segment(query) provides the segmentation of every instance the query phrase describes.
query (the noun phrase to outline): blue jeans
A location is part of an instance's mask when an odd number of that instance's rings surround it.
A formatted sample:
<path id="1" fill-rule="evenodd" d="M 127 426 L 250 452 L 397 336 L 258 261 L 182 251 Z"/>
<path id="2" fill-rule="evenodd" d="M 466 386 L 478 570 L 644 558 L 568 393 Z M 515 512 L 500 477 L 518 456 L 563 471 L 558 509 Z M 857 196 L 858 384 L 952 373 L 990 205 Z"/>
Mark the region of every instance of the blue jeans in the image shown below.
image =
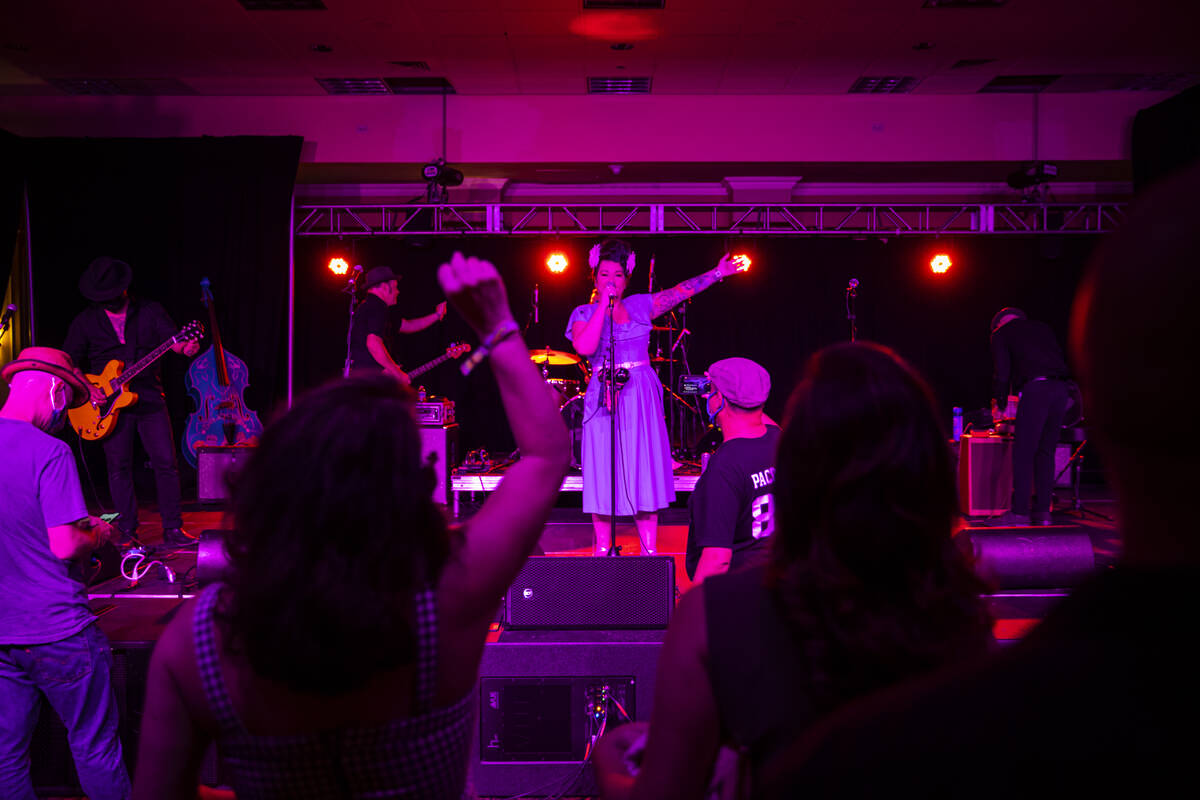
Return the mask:
<path id="1" fill-rule="evenodd" d="M 62 641 L 39 645 L 0 645 L 0 765 L 0 798 L 7 800 L 35 800 L 29 769 L 29 749 L 39 710 L 39 695 L 43 693 L 66 727 L 81 787 L 91 800 L 124 800 L 130 796 L 130 783 L 118 734 L 118 708 L 111 681 L 112 656 L 108 641 L 95 623 Z"/>

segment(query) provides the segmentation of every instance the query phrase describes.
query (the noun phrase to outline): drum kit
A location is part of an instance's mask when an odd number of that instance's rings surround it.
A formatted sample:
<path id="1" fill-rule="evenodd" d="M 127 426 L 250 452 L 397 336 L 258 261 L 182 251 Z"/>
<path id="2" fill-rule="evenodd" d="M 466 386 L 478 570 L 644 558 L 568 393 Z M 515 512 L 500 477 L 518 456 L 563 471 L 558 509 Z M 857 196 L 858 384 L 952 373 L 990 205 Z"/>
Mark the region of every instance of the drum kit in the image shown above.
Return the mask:
<path id="1" fill-rule="evenodd" d="M 559 396 L 559 410 L 570 434 L 572 449 L 571 467 L 582 469 L 582 435 L 584 416 L 584 398 L 591 376 L 588 363 L 575 354 L 544 347 L 530 350 L 530 359 L 541 368 L 543 379 Z M 652 364 L 667 363 L 673 359 L 662 357 L 649 358 Z"/>

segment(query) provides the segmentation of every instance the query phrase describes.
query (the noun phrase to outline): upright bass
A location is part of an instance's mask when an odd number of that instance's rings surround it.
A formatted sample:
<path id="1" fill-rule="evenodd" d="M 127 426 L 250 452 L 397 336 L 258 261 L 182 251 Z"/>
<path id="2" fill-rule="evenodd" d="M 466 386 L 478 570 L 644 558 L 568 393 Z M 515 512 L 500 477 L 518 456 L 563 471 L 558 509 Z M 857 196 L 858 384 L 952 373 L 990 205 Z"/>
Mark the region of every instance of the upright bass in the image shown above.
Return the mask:
<path id="1" fill-rule="evenodd" d="M 202 291 L 202 302 L 208 311 L 212 336 L 212 346 L 193 360 L 185 377 L 185 384 L 196 406 L 196 410 L 188 417 L 182 441 L 184 454 L 190 464 L 197 465 L 197 447 L 201 445 L 230 445 L 255 444 L 264 429 L 256 413 L 246 407 L 243 394 L 249 383 L 247 366 L 241 359 L 226 350 L 223 346 L 209 280 L 204 277 L 200 283 Z"/>

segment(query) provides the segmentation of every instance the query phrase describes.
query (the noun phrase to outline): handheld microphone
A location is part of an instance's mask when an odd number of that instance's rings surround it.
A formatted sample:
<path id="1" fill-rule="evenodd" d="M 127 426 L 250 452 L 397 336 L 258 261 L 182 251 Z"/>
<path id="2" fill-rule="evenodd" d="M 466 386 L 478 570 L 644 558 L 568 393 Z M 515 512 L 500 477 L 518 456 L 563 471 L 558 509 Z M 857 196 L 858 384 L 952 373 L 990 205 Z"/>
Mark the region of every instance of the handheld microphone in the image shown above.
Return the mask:
<path id="1" fill-rule="evenodd" d="M 0 331 L 7 330 L 13 316 L 17 309 L 15 304 L 9 304 L 0 316 Z"/>

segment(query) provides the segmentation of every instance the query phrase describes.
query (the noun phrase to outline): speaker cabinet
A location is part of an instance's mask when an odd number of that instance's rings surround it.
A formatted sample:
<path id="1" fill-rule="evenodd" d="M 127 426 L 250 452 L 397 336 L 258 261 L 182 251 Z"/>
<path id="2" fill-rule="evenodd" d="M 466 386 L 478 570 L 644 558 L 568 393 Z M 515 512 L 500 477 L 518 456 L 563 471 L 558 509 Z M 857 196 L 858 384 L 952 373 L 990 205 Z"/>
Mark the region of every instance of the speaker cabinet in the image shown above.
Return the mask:
<path id="1" fill-rule="evenodd" d="M 983 578 L 1000 590 L 1068 588 L 1076 585 L 1095 572 L 1094 550 L 1089 535 L 1081 530 L 1040 532 L 1030 528 L 1008 529 L 997 528 L 989 530 L 972 529 L 969 534 L 975 557 L 976 569 Z"/>
<path id="2" fill-rule="evenodd" d="M 967 516 L 987 516 L 1004 513 L 1010 508 L 1012 489 L 1012 437 L 980 434 L 963 434 L 959 446 L 959 490 L 962 509 Z"/>
<path id="3" fill-rule="evenodd" d="M 675 579 L 674 559 L 669 556 L 604 557 L 535 557 L 528 560 L 510 587 L 506 597 L 507 627 L 513 629 L 650 629 L 667 627 L 674 607 Z"/>
<path id="4" fill-rule="evenodd" d="M 431 427 L 422 426 L 418 428 L 421 439 L 421 449 L 423 461 L 432 465 L 436 474 L 436 484 L 434 489 L 433 498 L 437 503 L 450 504 L 450 472 L 458 463 L 458 424 L 450 424 L 445 426 Z"/>

